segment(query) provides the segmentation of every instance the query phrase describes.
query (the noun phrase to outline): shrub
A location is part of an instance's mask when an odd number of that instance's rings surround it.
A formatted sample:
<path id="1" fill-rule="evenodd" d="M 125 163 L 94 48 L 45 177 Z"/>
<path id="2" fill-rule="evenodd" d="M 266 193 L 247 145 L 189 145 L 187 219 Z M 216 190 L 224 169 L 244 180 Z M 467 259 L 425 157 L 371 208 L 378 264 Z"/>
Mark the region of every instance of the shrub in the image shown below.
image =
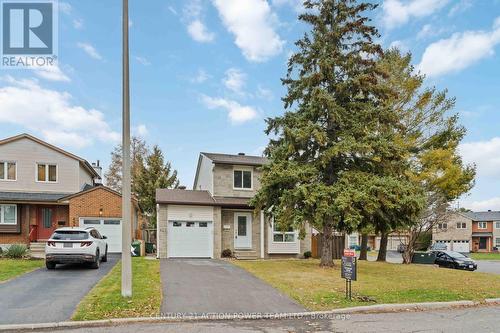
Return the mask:
<path id="1" fill-rule="evenodd" d="M 225 258 L 231 258 L 232 256 L 232 251 L 229 249 L 224 249 L 221 254 L 222 257 Z"/>
<path id="2" fill-rule="evenodd" d="M 28 253 L 28 249 L 25 245 L 17 244 L 12 244 L 5 252 L 5 257 L 10 258 L 21 258 L 25 257 Z"/>
<path id="3" fill-rule="evenodd" d="M 312 252 L 310 251 L 305 251 L 304 254 L 304 258 L 307 259 L 312 257 Z"/>

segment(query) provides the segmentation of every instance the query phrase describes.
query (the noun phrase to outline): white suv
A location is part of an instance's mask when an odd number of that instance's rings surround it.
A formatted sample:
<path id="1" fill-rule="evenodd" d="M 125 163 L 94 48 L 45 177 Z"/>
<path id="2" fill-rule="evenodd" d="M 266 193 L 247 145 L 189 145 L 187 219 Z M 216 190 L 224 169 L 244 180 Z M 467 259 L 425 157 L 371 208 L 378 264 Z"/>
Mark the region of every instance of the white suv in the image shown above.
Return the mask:
<path id="1" fill-rule="evenodd" d="M 101 261 L 106 263 L 107 259 L 108 246 L 105 240 L 107 236 L 101 236 L 99 232 L 94 228 L 76 228 L 64 227 L 56 230 L 47 242 L 45 247 L 46 265 L 47 269 L 55 269 L 57 264 L 78 263 L 90 263 L 92 268 L 98 268 Z"/>

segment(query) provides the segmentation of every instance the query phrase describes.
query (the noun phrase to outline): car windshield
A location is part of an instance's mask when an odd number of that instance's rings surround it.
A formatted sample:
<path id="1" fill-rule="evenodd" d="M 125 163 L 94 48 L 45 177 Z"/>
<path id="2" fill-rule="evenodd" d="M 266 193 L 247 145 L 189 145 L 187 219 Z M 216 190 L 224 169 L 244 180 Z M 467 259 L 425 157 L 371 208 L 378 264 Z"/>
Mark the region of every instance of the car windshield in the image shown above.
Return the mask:
<path id="1" fill-rule="evenodd" d="M 88 233 L 84 231 L 56 231 L 52 236 L 51 238 L 55 240 L 83 240 L 88 239 Z"/>
<path id="2" fill-rule="evenodd" d="M 454 258 L 466 258 L 468 257 L 458 252 L 450 251 L 446 253 L 448 254 L 448 255 Z"/>

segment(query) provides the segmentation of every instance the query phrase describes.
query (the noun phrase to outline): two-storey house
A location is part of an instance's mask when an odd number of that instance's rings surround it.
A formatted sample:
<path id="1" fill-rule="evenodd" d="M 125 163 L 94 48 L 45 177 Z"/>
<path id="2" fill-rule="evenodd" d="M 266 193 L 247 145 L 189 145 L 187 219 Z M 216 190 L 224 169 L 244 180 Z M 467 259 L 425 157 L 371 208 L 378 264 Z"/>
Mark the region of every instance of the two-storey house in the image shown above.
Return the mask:
<path id="1" fill-rule="evenodd" d="M 180 257 L 197 257 L 220 258 L 222 251 L 228 249 L 238 258 L 301 257 L 305 251 L 311 251 L 311 228 L 307 227 L 305 239 L 299 239 L 297 230 L 280 231 L 275 228 L 272 220 L 262 212 L 255 213 L 249 202 L 260 187 L 260 167 L 268 161 L 262 157 L 242 154 L 234 155 L 210 153 L 200 153 L 194 183 L 192 190 L 182 189 L 158 189 L 156 194 L 157 208 L 158 254 L 159 258 Z"/>
<path id="2" fill-rule="evenodd" d="M 0 247 L 4 248 L 12 244 L 27 244 L 33 249 L 43 250 L 44 243 L 58 227 L 71 226 L 95 227 L 108 237 L 109 252 L 121 252 L 121 194 L 101 185 L 100 167 L 98 163 L 92 165 L 84 159 L 28 134 L 22 134 L 16 136 L 0 140 Z M 134 201 L 132 215 L 134 223 L 133 228 L 137 230 L 140 214 L 136 200 Z"/>

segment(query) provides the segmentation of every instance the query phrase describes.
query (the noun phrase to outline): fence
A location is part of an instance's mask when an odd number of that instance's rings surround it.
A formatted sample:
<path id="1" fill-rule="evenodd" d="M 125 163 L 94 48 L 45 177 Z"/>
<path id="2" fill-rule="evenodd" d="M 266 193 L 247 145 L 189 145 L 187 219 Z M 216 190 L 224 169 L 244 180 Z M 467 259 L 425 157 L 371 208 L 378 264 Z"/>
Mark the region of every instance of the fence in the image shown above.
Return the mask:
<path id="1" fill-rule="evenodd" d="M 332 251 L 333 259 L 340 259 L 343 253 L 345 238 L 343 235 L 335 235 L 332 239 L 330 246 Z M 317 234 L 312 236 L 311 248 L 312 256 L 313 258 L 317 258 L 321 257 L 322 241 L 321 234 Z"/>

